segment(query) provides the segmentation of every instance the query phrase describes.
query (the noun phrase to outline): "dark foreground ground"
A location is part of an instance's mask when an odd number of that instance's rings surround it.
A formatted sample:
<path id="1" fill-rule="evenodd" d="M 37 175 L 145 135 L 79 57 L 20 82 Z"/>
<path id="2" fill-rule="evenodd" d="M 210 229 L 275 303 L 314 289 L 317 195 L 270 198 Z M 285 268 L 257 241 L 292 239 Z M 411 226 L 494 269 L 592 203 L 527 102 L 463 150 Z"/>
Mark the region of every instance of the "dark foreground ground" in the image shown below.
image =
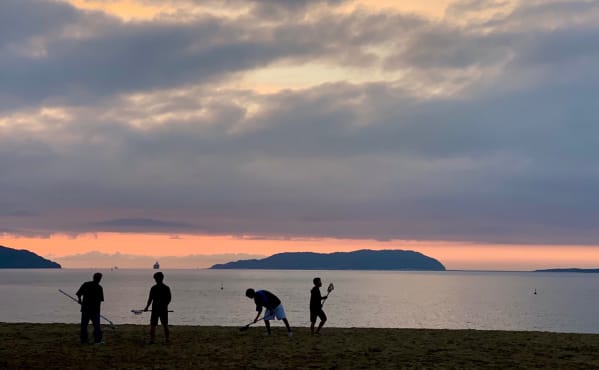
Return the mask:
<path id="1" fill-rule="evenodd" d="M 147 326 L 122 325 L 113 330 L 105 326 L 105 346 L 85 345 L 78 344 L 78 326 L 69 324 L 0 324 L 0 369 L 144 369 L 301 368 L 348 369 L 371 368 L 497 368 L 544 368 L 548 369 L 569 368 L 578 369 L 599 368 L 599 335 L 463 330 L 369 329 L 343 328 L 325 328 L 321 337 L 311 337 L 307 328 L 295 328 L 294 337 L 288 338 L 282 328 L 276 327 L 271 337 L 263 337 L 263 327 L 255 327 L 244 333 L 233 327 L 210 327 L 178 326 L 172 327 L 172 344 L 163 344 L 161 326 L 157 334 L 157 344 L 147 345 Z"/>

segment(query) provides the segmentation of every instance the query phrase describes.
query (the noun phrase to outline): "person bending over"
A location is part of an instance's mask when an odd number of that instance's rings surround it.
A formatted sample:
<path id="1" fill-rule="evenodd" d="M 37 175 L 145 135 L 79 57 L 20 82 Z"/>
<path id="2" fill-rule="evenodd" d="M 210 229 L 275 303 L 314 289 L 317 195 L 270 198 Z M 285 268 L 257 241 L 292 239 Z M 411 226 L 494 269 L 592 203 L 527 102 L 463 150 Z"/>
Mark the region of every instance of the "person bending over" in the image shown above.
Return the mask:
<path id="1" fill-rule="evenodd" d="M 271 335 L 270 320 L 275 318 L 278 320 L 282 320 L 287 328 L 288 336 L 292 337 L 292 331 L 285 314 L 284 308 L 279 298 L 272 293 L 266 290 L 260 290 L 256 291 L 250 288 L 246 290 L 245 296 L 255 301 L 257 314 L 253 322 L 256 323 L 264 307 L 265 308 L 264 321 L 267 331 L 267 335 Z"/>

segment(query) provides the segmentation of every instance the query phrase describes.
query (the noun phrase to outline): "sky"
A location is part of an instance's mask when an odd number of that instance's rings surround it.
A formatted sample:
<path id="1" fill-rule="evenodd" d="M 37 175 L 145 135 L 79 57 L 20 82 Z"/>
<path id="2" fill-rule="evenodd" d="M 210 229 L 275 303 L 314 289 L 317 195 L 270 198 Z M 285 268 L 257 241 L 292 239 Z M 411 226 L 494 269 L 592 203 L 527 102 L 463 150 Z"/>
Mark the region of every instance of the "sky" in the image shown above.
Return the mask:
<path id="1" fill-rule="evenodd" d="M 172 267 L 200 267 L 237 258 L 250 258 L 288 251 L 330 252 L 363 249 L 413 249 L 438 259 L 448 268 L 518 270 L 551 267 L 599 267 L 599 124 L 599 1 L 436 0 L 402 1 L 332 0 L 4 0 L 0 2 L 0 245 L 33 251 L 70 267 L 113 266 L 140 267 L 155 259 L 167 260 Z"/>

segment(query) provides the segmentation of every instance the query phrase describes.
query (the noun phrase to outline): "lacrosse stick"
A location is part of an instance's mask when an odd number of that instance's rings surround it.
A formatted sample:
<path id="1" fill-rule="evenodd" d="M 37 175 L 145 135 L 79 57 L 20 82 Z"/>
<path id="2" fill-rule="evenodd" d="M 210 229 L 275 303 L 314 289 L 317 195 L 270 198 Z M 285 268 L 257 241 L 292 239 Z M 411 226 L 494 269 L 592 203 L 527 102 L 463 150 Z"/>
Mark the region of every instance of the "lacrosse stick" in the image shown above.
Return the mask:
<path id="1" fill-rule="evenodd" d="M 239 330 L 243 332 L 243 331 L 247 331 L 251 325 L 252 325 L 264 319 L 264 317 L 263 317 L 259 319 L 255 322 L 252 322 L 240 328 Z"/>
<path id="2" fill-rule="evenodd" d="M 324 305 L 328 299 L 328 297 L 332 292 L 334 289 L 334 284 L 332 283 L 330 283 L 327 289 L 327 299 L 323 300 L 325 301 L 323 302 L 321 307 L 324 306 Z"/>
<path id="3" fill-rule="evenodd" d="M 61 293 L 77 303 L 80 304 L 78 299 L 75 298 L 67 293 L 61 289 L 58 289 Z M 100 314 L 100 317 L 106 321 L 108 322 L 109 326 L 113 329 L 115 329 L 116 328 L 113 322 L 104 316 Z"/>
<path id="4" fill-rule="evenodd" d="M 152 310 L 148 310 L 146 311 L 142 309 L 133 309 L 130 311 L 136 315 L 139 315 L 145 312 L 152 312 Z M 166 312 L 174 312 L 173 310 L 169 310 Z"/>

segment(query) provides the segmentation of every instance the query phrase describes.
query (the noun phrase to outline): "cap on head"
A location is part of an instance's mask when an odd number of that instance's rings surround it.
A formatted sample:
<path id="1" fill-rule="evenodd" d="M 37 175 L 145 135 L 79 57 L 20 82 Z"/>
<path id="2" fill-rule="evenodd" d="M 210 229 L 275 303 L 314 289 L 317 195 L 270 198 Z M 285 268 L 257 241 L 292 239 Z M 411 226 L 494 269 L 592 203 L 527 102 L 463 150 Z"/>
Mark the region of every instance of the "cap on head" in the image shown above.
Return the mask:
<path id="1" fill-rule="evenodd" d="M 164 274 L 161 272 L 156 272 L 153 276 L 156 282 L 160 283 L 161 282 L 164 280 Z"/>
<path id="2" fill-rule="evenodd" d="M 245 293 L 246 297 L 250 298 L 254 298 L 255 294 L 255 293 L 254 289 L 250 288 L 248 289 L 247 289 Z"/>
<path id="3" fill-rule="evenodd" d="M 97 283 L 99 283 L 100 282 L 102 278 L 102 274 L 98 272 L 94 273 L 93 277 L 93 281 Z"/>

